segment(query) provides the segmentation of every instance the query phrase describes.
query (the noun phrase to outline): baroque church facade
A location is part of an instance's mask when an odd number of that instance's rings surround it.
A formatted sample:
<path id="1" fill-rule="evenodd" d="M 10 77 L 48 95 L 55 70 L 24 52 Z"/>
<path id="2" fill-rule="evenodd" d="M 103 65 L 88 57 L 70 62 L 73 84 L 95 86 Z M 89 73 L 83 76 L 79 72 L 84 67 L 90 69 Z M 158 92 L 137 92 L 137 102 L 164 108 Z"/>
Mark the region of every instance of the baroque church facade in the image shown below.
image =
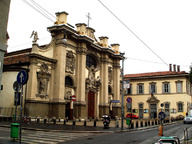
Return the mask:
<path id="1" fill-rule="evenodd" d="M 112 116 L 118 115 L 120 118 L 121 112 L 121 103 L 115 104 L 115 106 L 109 102 L 112 100 L 120 100 L 120 61 L 122 57 L 119 51 L 119 44 L 114 44 L 108 45 L 108 37 L 104 36 L 100 37 L 98 42 L 94 35 L 95 30 L 87 26 L 83 23 L 76 24 L 76 31 L 74 27 L 67 23 L 67 18 L 68 14 L 65 12 L 56 13 L 57 19 L 53 26 L 47 28 L 50 33 L 51 33 L 52 39 L 49 44 L 42 46 L 38 46 L 38 35 L 35 31 L 32 33 L 33 41 L 32 48 L 24 55 L 27 56 L 28 66 L 25 67 L 29 75 L 29 79 L 26 86 L 24 103 L 25 115 L 37 117 L 50 117 L 63 118 L 68 117 L 72 120 L 72 113 L 74 109 L 74 117 L 79 118 L 94 118 L 102 117 L 103 114 L 109 114 Z M 74 102 L 70 99 L 74 94 L 76 97 L 76 101 Z M 8 60 L 5 56 L 5 66 Z"/>

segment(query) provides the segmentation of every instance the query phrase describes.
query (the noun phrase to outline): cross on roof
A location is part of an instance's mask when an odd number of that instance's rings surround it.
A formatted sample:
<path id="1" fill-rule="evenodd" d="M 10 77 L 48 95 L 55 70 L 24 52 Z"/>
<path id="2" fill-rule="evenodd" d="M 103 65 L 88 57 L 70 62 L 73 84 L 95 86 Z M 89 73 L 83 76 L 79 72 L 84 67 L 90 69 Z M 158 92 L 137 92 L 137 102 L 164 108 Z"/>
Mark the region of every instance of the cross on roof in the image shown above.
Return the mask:
<path id="1" fill-rule="evenodd" d="M 87 13 L 89 14 L 85 16 L 88 18 L 88 28 L 89 26 L 89 20 L 91 20 L 90 13 Z"/>

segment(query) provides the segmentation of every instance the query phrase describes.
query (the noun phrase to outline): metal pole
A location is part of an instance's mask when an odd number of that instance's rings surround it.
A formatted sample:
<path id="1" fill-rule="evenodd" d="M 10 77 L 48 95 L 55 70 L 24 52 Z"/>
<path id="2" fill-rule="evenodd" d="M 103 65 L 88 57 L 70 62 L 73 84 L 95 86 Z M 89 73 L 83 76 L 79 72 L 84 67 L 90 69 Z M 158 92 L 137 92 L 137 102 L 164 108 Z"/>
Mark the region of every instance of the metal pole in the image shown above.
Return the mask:
<path id="1" fill-rule="evenodd" d="M 19 132 L 20 138 L 20 144 L 21 144 L 21 129 L 22 125 L 21 127 L 22 123 L 22 110 L 23 96 L 23 86 L 22 84 L 21 91 L 21 97 L 20 104 L 21 102 L 21 107 L 20 120 L 20 134 Z"/>
<path id="2" fill-rule="evenodd" d="M 122 102 L 121 115 L 121 129 L 123 129 L 123 125 L 124 115 L 124 54 L 126 53 L 120 53 L 123 58 L 122 61 Z"/>
<path id="3" fill-rule="evenodd" d="M 72 131 L 73 129 L 74 117 L 74 100 L 73 103 L 73 109 L 72 122 Z"/>

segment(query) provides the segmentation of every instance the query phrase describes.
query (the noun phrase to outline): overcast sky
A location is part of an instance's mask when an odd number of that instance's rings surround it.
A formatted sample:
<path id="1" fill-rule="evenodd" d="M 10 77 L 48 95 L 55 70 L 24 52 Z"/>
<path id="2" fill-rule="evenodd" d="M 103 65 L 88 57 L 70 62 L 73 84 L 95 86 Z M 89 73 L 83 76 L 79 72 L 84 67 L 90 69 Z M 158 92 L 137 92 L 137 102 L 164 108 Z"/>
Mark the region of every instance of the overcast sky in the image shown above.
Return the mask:
<path id="1" fill-rule="evenodd" d="M 89 26 L 96 30 L 95 35 L 97 39 L 101 36 L 105 36 L 109 37 L 109 44 L 118 43 L 120 44 L 120 51 L 125 53 L 126 60 L 124 65 L 125 69 L 125 74 L 140 73 L 161 71 L 165 71 L 169 70 L 169 63 L 180 65 L 182 71 L 189 72 L 189 66 L 191 65 L 192 45 L 192 0 L 113 0 L 39 0 L 35 0 L 40 6 L 47 10 L 50 14 L 55 15 L 56 12 L 64 11 L 68 13 L 68 23 L 74 26 L 77 23 L 88 23 L 87 14 L 90 13 L 91 18 Z M 10 38 L 8 42 L 8 52 L 32 47 L 32 39 L 30 37 L 33 30 L 37 31 L 40 40 L 37 42 L 41 45 L 50 43 L 51 38 L 50 34 L 46 28 L 54 24 L 55 19 L 50 16 L 51 21 L 26 4 L 24 1 L 31 2 L 30 0 L 11 0 L 8 27 L 8 31 Z M 117 18 L 117 16 L 124 24 L 124 26 Z M 102 2 L 107 7 L 104 7 L 101 3 Z M 110 13 L 108 9 L 112 10 Z"/>

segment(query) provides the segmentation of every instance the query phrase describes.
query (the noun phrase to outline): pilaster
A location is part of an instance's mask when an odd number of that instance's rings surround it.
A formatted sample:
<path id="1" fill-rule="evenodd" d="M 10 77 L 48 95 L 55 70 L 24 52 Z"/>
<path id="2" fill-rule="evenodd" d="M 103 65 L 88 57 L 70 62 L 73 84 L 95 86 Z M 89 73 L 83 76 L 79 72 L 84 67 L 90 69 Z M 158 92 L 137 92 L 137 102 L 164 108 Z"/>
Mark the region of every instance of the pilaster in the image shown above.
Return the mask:
<path id="1" fill-rule="evenodd" d="M 78 44 L 76 60 L 76 81 L 77 87 L 76 92 L 77 102 L 84 103 L 85 101 L 85 82 L 86 66 L 86 54 L 87 48 L 85 43 L 82 43 Z"/>
<path id="2" fill-rule="evenodd" d="M 54 85 L 53 83 L 54 88 L 54 92 L 53 99 L 54 102 L 64 101 L 65 87 L 64 89 L 65 85 L 65 74 L 66 58 L 66 47 L 67 47 L 66 43 L 63 43 L 65 42 L 61 40 L 63 39 L 58 39 L 57 38 L 56 43 L 54 50 L 54 59 L 56 59 L 58 61 L 55 68 L 54 81 Z"/>

